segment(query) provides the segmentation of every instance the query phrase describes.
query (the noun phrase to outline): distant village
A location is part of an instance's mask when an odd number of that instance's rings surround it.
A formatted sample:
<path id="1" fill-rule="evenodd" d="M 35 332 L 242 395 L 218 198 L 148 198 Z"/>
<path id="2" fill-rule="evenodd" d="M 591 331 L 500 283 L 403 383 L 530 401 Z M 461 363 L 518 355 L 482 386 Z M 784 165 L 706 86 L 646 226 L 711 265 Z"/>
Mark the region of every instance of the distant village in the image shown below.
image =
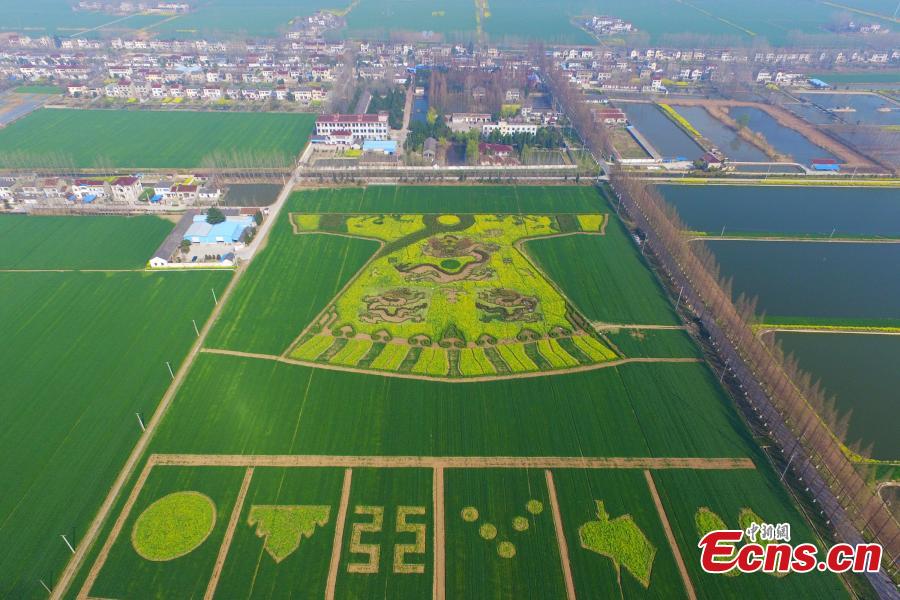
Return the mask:
<path id="1" fill-rule="evenodd" d="M 470 44 L 346 42 L 327 42 L 323 34 L 343 26 L 342 18 L 325 11 L 293 22 L 293 28 L 280 39 L 239 42 L 199 40 L 61 38 L 12 34 L 0 35 L 0 78 L 8 82 L 50 82 L 64 87 L 69 98 L 80 103 L 203 104 L 231 104 L 276 103 L 289 109 L 330 111 L 335 82 L 359 79 L 374 82 L 404 83 L 408 69 L 422 66 L 464 71 L 532 67 L 524 49 L 475 48 Z M 648 48 L 557 47 L 550 50 L 554 58 L 562 61 L 576 83 L 602 91 L 665 92 L 664 80 L 692 85 L 737 76 L 762 82 L 790 83 L 802 79 L 805 70 L 847 67 L 876 67 L 900 63 L 900 48 L 891 50 L 755 50 L 751 48 L 694 49 Z M 613 17 L 596 16 L 583 24 L 599 34 L 633 31 L 631 24 Z M 186 4 L 160 3 L 154 9 L 185 9 Z M 342 71 L 349 58 L 352 62 L 352 73 Z M 99 3 L 83 2 L 85 8 Z"/>
<path id="2" fill-rule="evenodd" d="M 64 92 L 41 101 L 46 106 L 87 108 L 298 111 L 318 113 L 314 134 L 299 163 L 335 176 L 333 169 L 351 166 L 529 167 L 554 166 L 556 176 L 573 176 L 581 168 L 580 142 L 564 135 L 569 119 L 543 79 L 544 60 L 558 68 L 592 108 L 592 119 L 611 128 L 613 135 L 628 128 L 628 118 L 621 108 L 608 103 L 611 96 L 662 100 L 668 95 L 708 97 L 731 85 L 764 93 L 769 85 L 801 90 L 829 87 L 806 74 L 833 69 L 878 69 L 900 64 L 900 49 L 702 48 L 633 47 L 601 44 L 601 36 L 634 33 L 634 25 L 614 16 L 585 16 L 578 24 L 599 38 L 596 46 L 552 46 L 538 58 L 531 48 L 468 43 L 337 41 L 329 34 L 346 25 L 342 17 L 324 10 L 311 16 L 292 20 L 289 31 L 274 39 L 232 41 L 156 39 L 144 36 L 106 38 L 33 36 L 20 33 L 0 34 L 0 80 L 6 89 L 21 85 L 54 86 Z M 139 206 L 149 210 L 216 205 L 226 184 L 206 177 L 165 174 L 110 174 L 101 178 L 11 173 L 0 181 L 2 208 L 50 206 Z M 76 5 L 75 10 L 190 12 L 190 3 L 114 3 L 86 0 Z M 705 166 L 721 164 L 721 157 L 709 152 L 700 158 Z M 869 31 L 856 21 L 848 25 L 856 31 Z M 420 115 L 410 123 L 410 111 Z"/>
<path id="3" fill-rule="evenodd" d="M 147 176 L 130 176 L 84 177 L 75 178 L 36 176 L 0 177 L 0 200 L 6 208 L 43 206 L 48 207 L 62 207 L 70 205 L 119 205 L 126 209 L 142 205 L 150 208 L 177 207 L 183 208 L 198 205 L 216 205 L 224 194 L 224 189 L 210 181 L 209 176 L 199 175 L 167 177 L 162 175 Z"/>

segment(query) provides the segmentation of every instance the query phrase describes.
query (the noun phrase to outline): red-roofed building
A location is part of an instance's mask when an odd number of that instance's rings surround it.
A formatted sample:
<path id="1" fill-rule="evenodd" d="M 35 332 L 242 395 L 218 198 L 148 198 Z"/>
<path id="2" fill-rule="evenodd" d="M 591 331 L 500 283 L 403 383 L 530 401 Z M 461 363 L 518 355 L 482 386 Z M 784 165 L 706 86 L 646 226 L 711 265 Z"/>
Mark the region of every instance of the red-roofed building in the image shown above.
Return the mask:
<path id="1" fill-rule="evenodd" d="M 389 136 L 388 116 L 386 112 L 377 114 L 338 114 L 320 115 L 316 120 L 316 136 L 329 137 L 338 132 L 349 132 L 356 140 L 387 140 Z"/>
<path id="2" fill-rule="evenodd" d="M 504 144 L 488 143 L 483 142 L 479 144 L 479 154 L 493 156 L 503 158 L 510 156 L 513 153 L 514 149 L 511 145 Z"/>
<path id="3" fill-rule="evenodd" d="M 81 201 L 87 196 L 94 196 L 98 198 L 107 197 L 106 182 L 98 179 L 76 179 L 73 184 L 72 189 L 73 194 Z"/>
<path id="4" fill-rule="evenodd" d="M 625 114 L 622 110 L 615 108 L 605 108 L 603 109 L 597 109 L 592 111 L 595 122 L 606 124 L 624 124 L 627 122 L 627 118 Z"/>
<path id="5" fill-rule="evenodd" d="M 836 172 L 840 170 L 840 165 L 835 159 L 819 158 L 812 159 L 811 164 L 812 169 L 818 171 L 827 171 Z"/>
<path id="6" fill-rule="evenodd" d="M 112 181 L 110 185 L 112 190 L 113 198 L 117 201 L 123 202 L 136 203 L 143 191 L 143 187 L 141 181 L 136 177 L 130 176 L 128 177 L 120 177 Z"/>

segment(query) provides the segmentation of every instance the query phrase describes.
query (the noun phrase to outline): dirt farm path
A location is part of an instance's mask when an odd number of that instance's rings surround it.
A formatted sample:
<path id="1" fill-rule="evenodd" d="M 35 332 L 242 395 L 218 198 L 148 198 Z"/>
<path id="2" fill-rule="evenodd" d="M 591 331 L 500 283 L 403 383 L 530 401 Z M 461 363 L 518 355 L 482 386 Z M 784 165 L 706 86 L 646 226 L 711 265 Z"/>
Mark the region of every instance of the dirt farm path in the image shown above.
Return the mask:
<path id="1" fill-rule="evenodd" d="M 900 238 L 816 238 L 797 236 L 721 236 L 712 235 L 708 236 L 692 236 L 687 240 L 692 242 L 699 241 L 707 242 L 724 241 L 747 241 L 770 242 L 794 242 L 827 243 L 868 244 L 896 244 L 900 243 Z"/>
<path id="2" fill-rule="evenodd" d="M 237 525 L 239 520 L 254 471 L 253 467 L 247 467 L 239 492 L 234 504 L 233 508 L 221 546 L 204 596 L 204 600 L 211 600 L 214 596 Z"/>
<path id="3" fill-rule="evenodd" d="M 154 465 L 154 461 L 148 460 L 144 467 L 107 539 L 94 562 L 82 588 L 77 596 L 78 600 L 87 599 L 90 591 L 115 541 L 118 537 L 130 512 Z M 61 590 L 58 584 L 54 590 Z M 82 548 L 79 544 L 78 549 Z"/>
<path id="4" fill-rule="evenodd" d="M 501 375 L 454 378 L 439 377 L 406 373 L 368 370 L 353 367 L 293 359 L 282 356 L 222 349 L 202 348 L 201 353 L 214 354 L 266 360 L 328 370 L 349 372 L 369 375 L 449 383 L 466 383 L 529 378 L 550 376 L 570 373 L 590 371 L 633 363 L 697 363 L 704 361 L 699 358 L 628 358 L 563 369 L 517 373 Z"/>
<path id="5" fill-rule="evenodd" d="M 446 559 L 445 507 L 444 488 L 444 467 L 436 467 L 432 472 L 433 486 L 433 516 L 434 546 L 433 553 L 434 557 L 433 590 L 433 600 L 445 600 L 446 571 L 445 569 Z"/>
<path id="6" fill-rule="evenodd" d="M 208 335 L 246 270 L 246 266 L 235 269 L 234 274 L 200 331 L 199 335 L 179 367 L 173 379 L 146 426 L 146 430 L 139 439 L 123 466 L 94 518 L 77 546 L 74 554 L 62 572 L 50 596 L 54 600 L 59 600 L 68 589 L 111 512 L 116 501 L 141 458 L 145 453 L 153 436 L 200 351 Z M 274 204 L 268 219 L 261 224 L 261 231 L 251 244 L 251 249 L 256 252 L 265 246 L 272 223 L 277 219 L 284 204 L 297 182 L 299 166 L 283 188 Z M 82 591 L 86 595 L 92 581 L 90 577 Z M 125 521 L 121 517 L 115 524 L 120 530 Z M 95 573 L 93 567 L 91 573 L 95 579 L 99 571 Z M 153 464 L 148 460 L 145 471 Z M 98 559 L 93 566 L 102 565 Z M 137 499 L 129 496 L 129 503 Z M 104 550 L 107 554 L 109 549 L 104 546 Z M 127 515 L 127 511 L 123 510 L 122 515 Z M 140 485 L 133 488 L 139 491 Z"/>
<path id="7" fill-rule="evenodd" d="M 336 522 L 334 540 L 333 544 L 325 593 L 325 600 L 333 600 L 335 593 L 337 576 L 339 568 L 341 548 L 346 517 L 349 501 L 352 477 L 352 468 L 346 468 L 344 475 L 340 503 Z"/>
<path id="8" fill-rule="evenodd" d="M 703 99 L 677 98 L 672 100 L 668 103 L 674 106 L 699 106 L 722 110 L 732 107 L 752 107 L 766 112 L 781 125 L 799 132 L 810 141 L 835 155 L 845 162 L 847 167 L 856 167 L 879 168 L 876 164 L 857 152 L 831 138 L 784 108 L 767 104 L 747 101 Z"/>
<path id="9" fill-rule="evenodd" d="M 696 600 L 697 597 L 673 533 L 667 516 L 657 490 L 655 483 L 649 470 L 645 470 L 644 473 L 647 483 L 667 538 L 675 559 L 677 567 L 684 583 L 686 593 L 691 600 Z"/>
<path id="10" fill-rule="evenodd" d="M 688 328 L 684 325 L 670 325 L 648 324 L 623 324 L 599 322 L 592 322 L 592 326 L 597 330 L 629 329 L 642 330 L 685 330 Z"/>
<path id="11" fill-rule="evenodd" d="M 569 557 L 568 547 L 564 532 L 563 524 L 558 502 L 555 486 L 551 470 L 547 469 L 545 473 L 546 482 L 551 509 L 560 557 L 562 570 L 564 578 L 567 600 L 576 600 L 576 595 Z"/>
<path id="12" fill-rule="evenodd" d="M 605 469 L 690 469 L 711 470 L 756 469 L 752 459 L 741 457 L 538 457 L 504 456 L 367 456 L 299 455 L 152 454 L 147 464 L 163 466 L 283 467 L 384 468 L 524 468 L 543 469 L 566 468 Z"/>
<path id="13" fill-rule="evenodd" d="M 779 332 L 788 333 L 814 333 L 866 335 L 900 336 L 900 330 L 868 330 L 851 327 L 831 327 L 827 328 L 805 327 L 782 327 L 774 326 L 772 327 L 765 327 L 758 330 L 757 335 L 761 337 L 767 335 Z"/>

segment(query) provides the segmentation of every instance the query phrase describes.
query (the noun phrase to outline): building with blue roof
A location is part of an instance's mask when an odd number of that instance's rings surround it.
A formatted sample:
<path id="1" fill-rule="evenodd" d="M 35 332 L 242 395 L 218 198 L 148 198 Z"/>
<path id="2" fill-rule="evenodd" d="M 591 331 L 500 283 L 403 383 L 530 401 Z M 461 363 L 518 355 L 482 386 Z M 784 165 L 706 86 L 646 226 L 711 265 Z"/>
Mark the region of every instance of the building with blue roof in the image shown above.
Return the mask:
<path id="1" fill-rule="evenodd" d="M 183 236 L 184 239 L 194 243 L 212 244 L 217 243 L 234 243 L 240 241 L 245 230 L 254 226 L 255 222 L 252 216 L 246 216 L 226 217 L 225 221 L 215 224 L 207 223 L 205 215 L 194 215 L 192 223 Z"/>
<path id="2" fill-rule="evenodd" d="M 393 140 L 367 140 L 363 142 L 362 149 L 365 152 L 376 152 L 391 155 L 397 154 L 397 142 Z"/>

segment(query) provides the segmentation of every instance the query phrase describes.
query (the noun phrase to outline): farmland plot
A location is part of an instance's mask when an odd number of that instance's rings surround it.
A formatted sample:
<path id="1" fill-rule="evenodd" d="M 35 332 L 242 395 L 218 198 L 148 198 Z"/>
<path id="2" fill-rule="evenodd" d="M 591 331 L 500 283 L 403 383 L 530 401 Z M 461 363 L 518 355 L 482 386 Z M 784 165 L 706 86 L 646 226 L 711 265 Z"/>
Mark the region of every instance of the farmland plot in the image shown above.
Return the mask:
<path id="1" fill-rule="evenodd" d="M 90 588 L 91 596 L 107 598 L 155 598 L 179 595 L 186 597 L 202 597 L 207 587 L 245 473 L 245 469 L 213 467 L 155 467 L 150 473 L 113 544 L 96 580 Z M 212 508 L 211 520 L 195 506 L 178 507 L 174 499 L 185 498 L 190 493 Z M 156 555 L 148 553 L 151 548 L 157 550 Z"/>
<path id="2" fill-rule="evenodd" d="M 377 248 L 377 244 L 369 240 L 340 238 L 332 236 L 294 236 L 288 219 L 282 218 L 273 228 L 265 248 L 253 261 L 246 275 L 239 284 L 206 342 L 208 346 L 253 352 L 280 353 L 291 344 L 298 334 L 360 268 Z M 301 202 L 296 195 L 289 206 L 295 206 Z"/>
<path id="3" fill-rule="evenodd" d="M 426 469 L 353 469 L 342 545 L 338 564 L 335 593 L 335 598 L 426 598 L 431 596 L 433 584 L 433 512 L 431 471 Z"/>
<path id="4" fill-rule="evenodd" d="M 428 213 L 437 214 L 482 213 L 531 214 L 586 213 L 609 212 L 608 206 L 596 188 L 583 186 L 507 186 L 495 185 L 461 186 L 380 186 L 337 188 L 304 191 L 295 193 L 289 206 L 290 212 L 315 213 Z"/>
<path id="5" fill-rule="evenodd" d="M 210 287 L 221 293 L 232 273 L 200 271 L 159 273 L 0 273 L 0 373 L 4 388 L 0 405 L 0 420 L 4 425 L 4 435 L 0 441 L 0 476 L 4 490 L 0 498 L 0 597 L 19 597 L 42 593 L 38 578 L 51 581 L 70 555 L 58 535 L 66 532 L 72 544 L 80 541 L 102 498 L 141 432 L 135 413 L 142 413 L 147 420 L 170 382 L 166 360 L 176 369 L 195 337 L 191 319 L 202 325 L 213 306 Z"/>
<path id="6" fill-rule="evenodd" d="M 239 159 L 246 165 L 261 157 L 287 167 L 304 146 L 313 127 L 314 117 L 308 114 L 280 113 L 236 113 L 55 109 L 41 109 L 0 130 L 0 167 L 15 168 L 43 166 L 54 162 L 76 168 L 167 168 L 212 167 Z M 91 131 L 90 137 L 83 136 L 85 131 Z"/>
<path id="7" fill-rule="evenodd" d="M 603 344 L 585 320 L 517 248 L 519 241 L 544 236 L 584 234 L 602 236 L 605 215 L 529 215 L 479 214 L 471 215 L 363 214 L 345 215 L 304 213 L 291 216 L 298 235 L 317 231 L 375 239 L 383 243 L 380 251 L 323 312 L 304 329 L 289 356 L 301 360 L 355 366 L 365 358 L 365 367 L 385 364 L 377 356 L 398 344 L 409 346 L 405 359 L 395 367 L 401 372 L 438 377 L 486 376 L 486 372 L 564 369 L 614 360 L 618 356 Z M 462 361 L 460 353 L 475 346 L 484 353 L 484 366 Z M 517 350 L 529 356 L 528 362 L 505 360 L 503 355 Z M 579 342 L 593 346 L 589 353 L 574 349 Z"/>
<path id="8" fill-rule="evenodd" d="M 679 323 L 670 303 L 660 285 L 641 261 L 640 252 L 630 240 L 619 222 L 613 218 L 608 225 L 604 236 L 580 236 L 533 240 L 526 243 L 525 249 L 543 271 L 562 288 L 578 309 L 590 320 L 608 323 L 673 325 Z"/>
<path id="9" fill-rule="evenodd" d="M 201 353 L 155 437 L 152 452 L 282 454 L 522 456 L 747 456 L 751 450 L 742 426 L 716 385 L 716 380 L 704 364 L 633 364 L 587 372 L 466 384 L 423 381 L 303 367 L 280 362 Z M 704 435 L 696 435 L 698 418 L 703 423 Z"/>
<path id="10" fill-rule="evenodd" d="M 344 475 L 343 469 L 313 468 L 255 468 L 246 498 L 217 588 L 220 598 L 322 598 L 325 592 Z"/>
<path id="11" fill-rule="evenodd" d="M 122 217 L 108 216 L 95 216 L 73 217 L 0 215 L 0 236 L 4 241 L 3 251 L 0 255 L 0 269 L 123 269 L 143 267 L 152 253 L 173 228 L 172 222 L 153 216 Z"/>
<path id="12" fill-rule="evenodd" d="M 445 472 L 447 545 L 446 552 L 446 598 L 557 598 L 566 597 L 559 554 L 543 470 L 453 469 Z"/>
<path id="13" fill-rule="evenodd" d="M 583 597 L 638 597 L 669 598 L 686 597 L 686 593 L 643 474 L 636 470 L 554 470 L 552 474 L 557 491 L 572 568 L 576 594 Z"/>
<path id="14" fill-rule="evenodd" d="M 707 574 L 700 569 L 698 542 L 701 536 L 699 531 L 710 514 L 716 515 L 730 530 L 740 528 L 740 515 L 747 508 L 767 523 L 791 523 L 791 543 L 814 542 L 821 549 L 825 545 L 814 538 L 804 519 L 794 506 L 786 491 L 768 468 L 750 471 L 661 471 L 653 474 L 660 495 L 698 596 L 706 598 L 720 598 L 730 596 L 780 598 L 817 597 L 826 598 L 846 595 L 837 575 L 817 572 L 802 575 L 791 574 L 781 577 L 760 573 L 731 576 Z"/>

